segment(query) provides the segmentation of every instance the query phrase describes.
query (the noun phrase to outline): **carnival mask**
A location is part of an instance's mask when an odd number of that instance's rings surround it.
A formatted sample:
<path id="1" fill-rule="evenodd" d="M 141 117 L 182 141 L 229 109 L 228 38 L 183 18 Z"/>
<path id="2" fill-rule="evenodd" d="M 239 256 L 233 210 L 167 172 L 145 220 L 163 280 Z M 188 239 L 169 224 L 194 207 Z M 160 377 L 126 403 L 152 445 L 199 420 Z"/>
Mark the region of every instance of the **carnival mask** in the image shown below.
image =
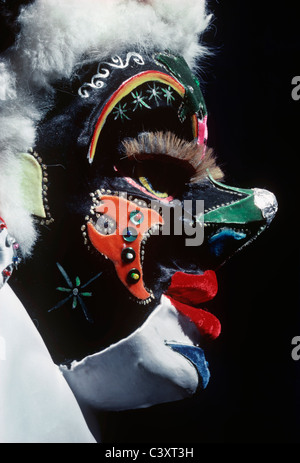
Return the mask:
<path id="1" fill-rule="evenodd" d="M 60 365 L 64 375 L 79 401 L 99 408 L 116 410 L 146 406 L 162 402 L 181 399 L 207 386 L 210 374 L 203 346 L 207 339 L 217 339 L 221 330 L 221 323 L 206 305 L 216 295 L 218 287 L 215 271 L 233 254 L 251 242 L 269 225 L 277 209 L 275 197 L 266 190 L 235 188 L 222 183 L 223 175 L 211 150 L 207 148 L 207 113 L 199 81 L 194 77 L 184 59 L 169 52 L 138 53 L 133 51 L 108 58 L 102 62 L 83 66 L 72 81 L 62 80 L 56 83 L 55 105 L 40 124 L 36 145 L 28 157 L 43 194 L 31 193 L 33 200 L 39 198 L 40 238 L 33 257 L 19 271 L 13 284 L 38 327 L 55 362 Z"/>

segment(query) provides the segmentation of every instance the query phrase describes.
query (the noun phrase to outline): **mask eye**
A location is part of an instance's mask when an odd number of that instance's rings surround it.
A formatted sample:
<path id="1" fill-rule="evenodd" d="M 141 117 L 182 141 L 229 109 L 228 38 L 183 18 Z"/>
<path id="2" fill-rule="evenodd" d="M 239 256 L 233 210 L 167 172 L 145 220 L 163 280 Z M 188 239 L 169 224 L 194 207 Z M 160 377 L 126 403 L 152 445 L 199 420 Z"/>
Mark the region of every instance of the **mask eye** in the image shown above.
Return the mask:
<path id="1" fill-rule="evenodd" d="M 150 193 L 160 199 L 167 198 L 171 196 L 179 197 L 190 178 L 189 172 L 184 165 L 180 165 L 169 158 L 165 159 L 157 154 L 156 159 L 145 159 L 141 160 L 135 159 L 123 159 L 117 166 L 117 170 L 121 175 L 132 178 Z"/>
<path id="2" fill-rule="evenodd" d="M 195 141 L 189 142 L 180 139 L 170 132 L 143 132 L 135 139 L 126 139 L 122 142 L 121 155 L 117 168 L 126 175 L 138 182 L 150 193 L 158 198 L 177 197 L 181 195 L 187 182 L 188 184 L 195 172 L 195 162 L 197 166 L 201 162 L 202 150 L 196 145 Z"/>
<path id="3" fill-rule="evenodd" d="M 173 196 L 179 197 L 183 192 L 187 183 L 193 183 L 198 182 L 207 177 L 207 170 L 217 180 L 221 180 L 223 176 L 221 169 L 217 166 L 215 157 L 211 149 L 206 150 L 206 145 L 198 145 L 196 140 L 189 141 L 179 138 L 174 134 L 170 132 L 142 132 L 134 139 L 124 139 L 120 148 L 120 158 L 116 165 L 117 169 L 125 175 L 132 178 L 140 183 L 145 189 L 159 198 L 165 198 L 169 196 Z"/>
<path id="4" fill-rule="evenodd" d="M 98 232 L 103 235 L 108 235 L 113 234 L 116 230 L 116 222 L 112 218 L 105 214 L 102 214 L 97 220 L 95 224 L 95 227 Z"/>
<path id="5" fill-rule="evenodd" d="M 135 170 L 136 174 L 135 173 L 136 178 L 143 187 L 148 191 L 153 194 L 159 198 L 167 198 L 171 193 L 172 189 L 170 184 L 168 184 L 165 169 L 159 163 L 151 161 L 153 162 L 148 162 L 138 163 Z"/>

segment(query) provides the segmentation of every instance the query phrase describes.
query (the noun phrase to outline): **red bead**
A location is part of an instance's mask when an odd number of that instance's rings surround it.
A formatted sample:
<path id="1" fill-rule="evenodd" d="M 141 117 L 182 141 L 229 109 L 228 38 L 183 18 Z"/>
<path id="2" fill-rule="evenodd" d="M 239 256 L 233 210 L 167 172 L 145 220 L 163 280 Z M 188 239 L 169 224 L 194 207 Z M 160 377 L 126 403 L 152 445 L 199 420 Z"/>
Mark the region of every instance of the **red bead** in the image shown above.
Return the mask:
<path id="1" fill-rule="evenodd" d="M 3 219 L 0 217 L 0 229 L 2 229 L 7 228 L 7 227 Z"/>

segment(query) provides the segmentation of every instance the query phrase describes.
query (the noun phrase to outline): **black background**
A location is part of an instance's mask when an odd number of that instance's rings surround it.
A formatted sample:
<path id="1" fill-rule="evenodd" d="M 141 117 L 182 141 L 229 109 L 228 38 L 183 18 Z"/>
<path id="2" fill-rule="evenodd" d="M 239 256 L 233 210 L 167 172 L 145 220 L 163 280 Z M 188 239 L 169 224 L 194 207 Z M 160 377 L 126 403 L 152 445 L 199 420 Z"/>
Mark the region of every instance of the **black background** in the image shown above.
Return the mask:
<path id="1" fill-rule="evenodd" d="M 296 2 L 249 2 L 222 0 L 208 2 L 214 18 L 210 29 L 203 38 L 214 50 L 214 55 L 201 65 L 201 75 L 209 116 L 209 145 L 213 147 L 226 174 L 226 183 L 237 186 L 266 188 L 276 194 L 280 209 L 270 228 L 256 241 L 228 262 L 218 271 L 219 291 L 215 301 L 216 313 L 222 322 L 222 334 L 206 352 L 212 376 L 208 388 L 198 396 L 181 402 L 156 406 L 148 409 L 106 414 L 102 415 L 103 441 L 109 443 L 257 443 L 300 443 L 300 363 L 291 359 L 292 337 L 300 335 L 299 284 L 299 232 L 298 215 L 299 205 L 298 144 L 300 101 L 291 99 L 292 78 L 300 74 L 300 51 L 299 16 Z"/>

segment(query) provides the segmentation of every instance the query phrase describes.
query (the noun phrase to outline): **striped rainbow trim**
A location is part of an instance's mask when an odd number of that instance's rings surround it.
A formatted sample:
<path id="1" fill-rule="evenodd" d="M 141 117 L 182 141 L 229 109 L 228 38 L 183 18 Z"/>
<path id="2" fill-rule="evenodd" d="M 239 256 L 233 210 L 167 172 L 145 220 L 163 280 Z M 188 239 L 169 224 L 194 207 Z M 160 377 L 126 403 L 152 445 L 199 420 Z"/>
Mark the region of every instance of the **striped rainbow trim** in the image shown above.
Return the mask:
<path id="1" fill-rule="evenodd" d="M 113 94 L 105 105 L 97 121 L 87 156 L 91 164 L 93 162 L 99 137 L 107 118 L 116 105 L 125 97 L 137 87 L 144 83 L 152 81 L 157 81 L 170 86 L 183 98 L 185 93 L 185 89 L 184 86 L 171 76 L 162 72 L 149 70 L 140 73 L 130 78 L 124 82 L 122 84 Z M 194 136 L 197 137 L 198 131 L 197 116 L 193 114 L 192 121 Z"/>

